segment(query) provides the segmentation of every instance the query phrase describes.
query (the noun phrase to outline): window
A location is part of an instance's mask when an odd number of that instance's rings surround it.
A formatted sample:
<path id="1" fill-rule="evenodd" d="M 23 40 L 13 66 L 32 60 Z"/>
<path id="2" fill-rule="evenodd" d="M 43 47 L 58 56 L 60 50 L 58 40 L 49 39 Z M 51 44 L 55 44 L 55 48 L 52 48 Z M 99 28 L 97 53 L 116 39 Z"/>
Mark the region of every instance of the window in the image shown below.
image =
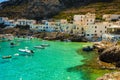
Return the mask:
<path id="1" fill-rule="evenodd" d="M 106 25 L 105 28 L 107 28 Z"/>
<path id="2" fill-rule="evenodd" d="M 96 29 L 95 32 L 97 32 Z"/>
<path id="3" fill-rule="evenodd" d="M 97 28 L 97 26 L 94 27 Z"/>
<path id="4" fill-rule="evenodd" d="M 74 29 L 76 29 L 76 26 L 74 26 Z"/>
<path id="5" fill-rule="evenodd" d="M 84 29 L 85 28 L 81 28 L 82 32 Z"/>
<path id="6" fill-rule="evenodd" d="M 99 32 L 102 33 L 102 31 Z"/>
<path id="7" fill-rule="evenodd" d="M 89 36 L 89 34 L 86 35 Z"/>
<path id="8" fill-rule="evenodd" d="M 94 35 L 97 36 L 97 34 Z"/>

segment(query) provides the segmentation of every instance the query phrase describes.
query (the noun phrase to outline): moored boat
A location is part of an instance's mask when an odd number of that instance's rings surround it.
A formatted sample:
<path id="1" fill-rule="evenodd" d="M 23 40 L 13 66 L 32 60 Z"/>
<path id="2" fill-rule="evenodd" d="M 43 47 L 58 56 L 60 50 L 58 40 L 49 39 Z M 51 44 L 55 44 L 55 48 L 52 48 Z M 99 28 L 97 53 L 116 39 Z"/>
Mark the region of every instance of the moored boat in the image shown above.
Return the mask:
<path id="1" fill-rule="evenodd" d="M 25 49 L 17 49 L 21 52 L 32 53 L 34 53 L 33 50 L 29 50 L 26 46 Z"/>
<path id="2" fill-rule="evenodd" d="M 45 47 L 41 46 L 34 46 L 34 48 L 43 49 L 45 49 Z"/>
<path id="3" fill-rule="evenodd" d="M 46 47 L 51 46 L 48 44 L 42 44 L 39 46 Z"/>
<path id="4" fill-rule="evenodd" d="M 2 56 L 2 59 L 8 59 L 13 57 L 10 55 L 6 56 Z"/>
<path id="5" fill-rule="evenodd" d="M 88 51 L 86 52 L 93 51 L 93 47 L 89 46 L 82 48 L 83 51 Z"/>

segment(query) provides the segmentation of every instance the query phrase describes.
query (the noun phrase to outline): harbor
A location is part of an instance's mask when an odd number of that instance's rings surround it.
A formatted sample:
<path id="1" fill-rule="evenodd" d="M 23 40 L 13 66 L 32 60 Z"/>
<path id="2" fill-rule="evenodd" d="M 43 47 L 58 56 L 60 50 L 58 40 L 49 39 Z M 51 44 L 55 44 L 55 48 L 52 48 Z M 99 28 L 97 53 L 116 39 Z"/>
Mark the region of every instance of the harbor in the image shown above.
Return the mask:
<path id="1" fill-rule="evenodd" d="M 0 79 L 5 80 L 7 79 L 12 80 L 31 80 L 29 79 L 35 80 L 33 79 L 39 80 L 43 79 L 44 80 L 62 80 L 60 79 L 69 80 L 73 80 L 71 79 L 78 80 L 85 80 L 83 79 L 82 78 L 82 72 L 68 72 L 67 69 L 74 66 L 81 65 L 84 63 L 80 61 L 84 59 L 83 56 L 77 54 L 76 50 L 77 50 L 83 46 L 81 45 L 85 45 L 87 43 L 77 43 L 67 42 L 49 41 L 45 41 L 35 38 L 31 40 L 24 40 L 17 42 L 17 46 L 15 46 L 11 48 L 10 45 L 10 41 L 6 41 L 0 42 L 1 47 L 0 52 L 0 69 L 1 67 Z M 33 50 L 34 52 L 34 54 L 32 55 L 25 55 L 30 53 L 28 53 L 19 51 L 19 49 L 25 49 L 23 48 L 28 47 L 28 50 Z M 51 46 L 44 45 L 46 46 L 45 49 L 39 49 L 33 47 L 37 45 L 42 45 L 40 44 L 48 44 Z M 15 39 L 14 42 L 19 40 L 17 39 Z M 1 57 L 4 56 L 3 58 Z M 5 58 L 7 59 L 2 59 Z M 10 55 L 12 56 L 9 56 Z"/>

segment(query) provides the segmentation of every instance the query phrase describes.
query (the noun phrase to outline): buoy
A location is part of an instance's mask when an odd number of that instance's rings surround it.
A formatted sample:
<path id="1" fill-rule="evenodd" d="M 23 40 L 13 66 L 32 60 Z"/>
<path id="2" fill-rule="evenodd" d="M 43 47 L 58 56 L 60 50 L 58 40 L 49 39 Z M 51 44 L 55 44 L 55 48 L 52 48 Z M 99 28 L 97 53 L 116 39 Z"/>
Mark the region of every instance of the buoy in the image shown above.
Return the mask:
<path id="1" fill-rule="evenodd" d="M 19 56 L 19 53 L 15 53 L 17 54 L 14 54 L 14 56 Z"/>

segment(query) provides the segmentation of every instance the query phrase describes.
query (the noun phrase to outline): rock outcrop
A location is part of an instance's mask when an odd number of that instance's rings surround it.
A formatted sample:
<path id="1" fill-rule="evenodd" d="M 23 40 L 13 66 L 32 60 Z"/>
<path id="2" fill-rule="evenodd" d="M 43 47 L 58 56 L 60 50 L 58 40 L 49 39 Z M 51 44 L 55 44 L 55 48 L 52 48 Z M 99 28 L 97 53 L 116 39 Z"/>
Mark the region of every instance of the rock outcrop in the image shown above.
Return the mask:
<path id="1" fill-rule="evenodd" d="M 48 40 L 55 40 L 66 41 L 79 42 L 86 42 L 87 40 L 87 39 L 83 37 L 79 37 L 75 35 L 71 35 L 66 33 L 58 32 L 40 32 L 42 33 L 38 33 L 34 34 L 35 37 L 42 38 Z"/>
<path id="2" fill-rule="evenodd" d="M 111 63 L 117 67 L 120 67 L 120 46 L 116 44 L 118 43 L 117 42 L 113 43 L 107 42 L 98 42 L 100 43 L 95 43 L 94 46 L 95 50 L 96 48 L 99 54 L 99 56 L 98 56 L 100 61 L 108 63 Z"/>
<path id="3" fill-rule="evenodd" d="M 96 79 L 97 80 L 120 80 L 120 72 L 114 72 L 112 73 L 108 73 L 101 77 Z"/>
<path id="4" fill-rule="evenodd" d="M 120 67 L 120 46 L 113 46 L 109 48 L 108 48 L 101 53 L 99 57 L 100 60 L 104 62 L 111 63 L 115 63 L 116 67 Z"/>

